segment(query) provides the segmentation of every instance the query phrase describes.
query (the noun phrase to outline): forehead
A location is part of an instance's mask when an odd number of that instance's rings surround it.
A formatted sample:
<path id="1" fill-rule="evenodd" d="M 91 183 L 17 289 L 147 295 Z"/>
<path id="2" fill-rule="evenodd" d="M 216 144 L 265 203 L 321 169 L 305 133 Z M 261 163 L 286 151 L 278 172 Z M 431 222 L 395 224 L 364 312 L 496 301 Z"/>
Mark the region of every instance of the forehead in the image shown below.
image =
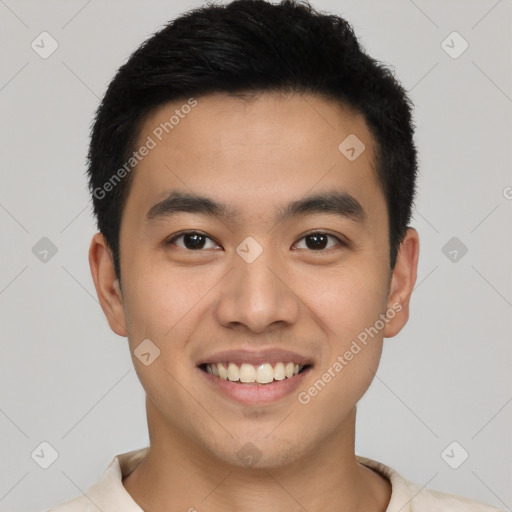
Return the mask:
<path id="1" fill-rule="evenodd" d="M 134 207 L 148 208 L 175 188 L 202 195 L 216 196 L 225 200 L 227 194 L 235 207 L 252 206 L 252 213 L 262 208 L 265 201 L 280 202 L 294 195 L 299 197 L 318 186 L 323 190 L 331 188 L 357 190 L 361 201 L 371 203 L 371 196 L 380 193 L 374 165 L 374 139 L 362 116 L 337 102 L 312 95 L 264 93 L 247 98 L 234 97 L 223 94 L 217 94 L 174 102 L 160 107 L 149 116 L 142 125 L 136 149 L 146 144 L 152 147 L 136 166 L 126 207 L 131 202 Z"/>

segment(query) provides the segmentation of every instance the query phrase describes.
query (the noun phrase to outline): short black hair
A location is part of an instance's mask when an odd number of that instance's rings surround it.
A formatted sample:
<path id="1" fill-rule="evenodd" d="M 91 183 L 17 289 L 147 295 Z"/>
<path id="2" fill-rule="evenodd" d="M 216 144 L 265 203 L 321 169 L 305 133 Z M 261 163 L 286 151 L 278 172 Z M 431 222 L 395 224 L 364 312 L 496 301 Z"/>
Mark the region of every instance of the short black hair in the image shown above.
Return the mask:
<path id="1" fill-rule="evenodd" d="M 363 116 L 376 142 L 376 172 L 386 200 L 389 220 L 390 266 L 394 267 L 398 250 L 407 229 L 414 199 L 417 170 L 417 155 L 413 140 L 412 103 L 389 67 L 368 56 L 359 44 L 350 24 L 340 16 L 317 11 L 305 1 L 286 0 L 273 4 L 265 0 L 236 0 L 224 5 L 208 4 L 187 12 L 173 20 L 143 43 L 120 68 L 110 84 L 98 109 L 92 130 L 88 158 L 89 187 L 99 231 L 104 235 L 113 254 L 116 277 L 121 280 L 119 241 L 121 219 L 133 173 L 126 165 L 132 156 L 143 121 L 159 107 L 169 102 L 199 97 L 212 93 L 239 95 L 263 92 L 288 92 L 309 93 L 333 100 Z"/>

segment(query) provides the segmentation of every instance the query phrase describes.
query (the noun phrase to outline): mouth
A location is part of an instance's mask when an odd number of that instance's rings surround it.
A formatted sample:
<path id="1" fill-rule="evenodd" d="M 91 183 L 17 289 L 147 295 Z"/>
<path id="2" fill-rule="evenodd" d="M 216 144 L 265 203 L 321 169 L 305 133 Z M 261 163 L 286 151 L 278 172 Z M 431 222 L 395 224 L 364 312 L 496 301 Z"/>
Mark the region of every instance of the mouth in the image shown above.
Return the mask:
<path id="1" fill-rule="evenodd" d="M 218 379 L 241 385 L 266 386 L 270 384 L 291 379 L 310 369 L 313 364 L 302 364 L 292 361 L 281 361 L 274 363 L 265 362 L 260 364 L 253 364 L 246 362 L 236 362 L 225 361 L 214 363 L 203 363 L 198 367 L 204 372 Z"/>
<path id="2" fill-rule="evenodd" d="M 304 384 L 304 380 L 312 370 L 313 364 L 305 362 L 290 361 L 264 362 L 258 360 L 254 364 L 246 362 L 225 360 L 216 362 L 203 363 L 198 366 L 198 371 L 211 391 L 230 401 L 234 401 L 245 406 L 253 407 L 269 405 L 291 396 Z"/>
<path id="3" fill-rule="evenodd" d="M 261 406 L 273 403 L 291 396 L 299 387 L 304 385 L 304 381 L 311 372 L 315 364 L 315 360 L 310 357 L 284 349 L 274 348 L 270 350 L 255 350 L 237 349 L 224 351 L 204 356 L 203 360 L 198 360 L 196 364 L 199 374 L 210 391 L 230 401 L 234 401 L 245 406 Z"/>

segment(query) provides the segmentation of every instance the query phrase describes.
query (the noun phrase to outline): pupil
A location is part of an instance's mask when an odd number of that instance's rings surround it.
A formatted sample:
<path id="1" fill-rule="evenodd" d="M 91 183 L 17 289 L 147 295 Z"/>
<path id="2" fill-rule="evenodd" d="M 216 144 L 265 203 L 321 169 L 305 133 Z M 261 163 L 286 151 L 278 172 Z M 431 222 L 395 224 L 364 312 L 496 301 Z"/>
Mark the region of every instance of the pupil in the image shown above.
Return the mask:
<path id="1" fill-rule="evenodd" d="M 307 236 L 306 240 L 307 240 L 306 244 L 310 250 L 311 249 L 316 250 L 325 248 L 327 244 L 327 236 L 323 234 L 314 234 Z M 311 243 L 308 242 L 313 242 Z"/>
<path id="2" fill-rule="evenodd" d="M 185 234 L 184 237 L 184 242 L 185 246 L 189 249 L 201 249 L 204 245 L 205 241 L 205 237 L 202 235 L 197 233 L 194 233 L 190 234 Z"/>

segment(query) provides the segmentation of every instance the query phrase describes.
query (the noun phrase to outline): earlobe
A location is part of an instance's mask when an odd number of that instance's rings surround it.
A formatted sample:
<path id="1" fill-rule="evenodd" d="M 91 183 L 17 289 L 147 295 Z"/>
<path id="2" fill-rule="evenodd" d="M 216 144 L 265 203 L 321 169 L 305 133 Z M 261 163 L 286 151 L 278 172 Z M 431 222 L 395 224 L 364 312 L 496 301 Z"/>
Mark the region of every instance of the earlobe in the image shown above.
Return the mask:
<path id="1" fill-rule="evenodd" d="M 384 337 L 392 337 L 399 333 L 408 321 L 409 315 L 409 307 L 410 299 L 417 277 L 417 268 L 419 256 L 419 237 L 417 231 L 413 228 L 408 228 L 399 250 L 395 266 L 393 270 L 388 301 L 388 311 L 393 311 L 393 315 L 388 315 L 389 319 L 384 331 Z"/>
<path id="2" fill-rule="evenodd" d="M 112 253 L 104 236 L 100 233 L 96 233 L 92 239 L 89 251 L 89 262 L 92 276 L 98 298 L 103 311 L 112 330 L 120 336 L 127 337 L 127 332 L 122 293 L 115 272 Z"/>

